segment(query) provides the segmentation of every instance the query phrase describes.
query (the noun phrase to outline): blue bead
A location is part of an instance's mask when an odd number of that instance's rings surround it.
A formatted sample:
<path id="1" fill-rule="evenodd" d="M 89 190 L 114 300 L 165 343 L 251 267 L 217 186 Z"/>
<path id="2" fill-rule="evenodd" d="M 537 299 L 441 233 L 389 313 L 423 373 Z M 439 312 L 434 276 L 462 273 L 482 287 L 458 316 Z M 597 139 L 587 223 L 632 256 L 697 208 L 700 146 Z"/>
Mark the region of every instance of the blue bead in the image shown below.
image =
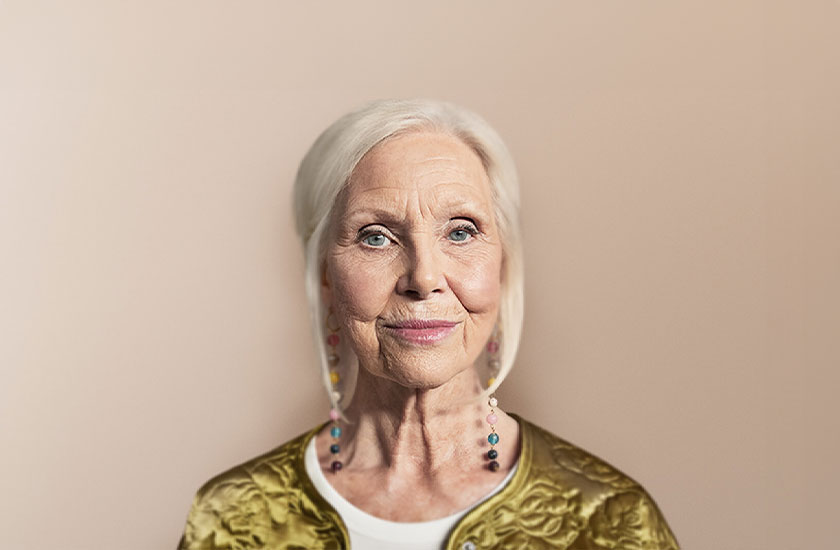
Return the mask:
<path id="1" fill-rule="evenodd" d="M 340 437 L 341 433 L 341 428 L 337 426 L 335 426 L 331 428 L 331 432 L 330 432 L 332 437 L 336 438 Z"/>
<path id="2" fill-rule="evenodd" d="M 330 447 L 330 449 L 331 453 L 336 454 L 340 452 L 340 448 L 338 444 L 332 444 Z"/>
<path id="3" fill-rule="evenodd" d="M 488 442 L 492 445 L 493 445 L 497 444 L 499 440 L 499 436 L 495 433 L 491 433 L 488 437 Z"/>

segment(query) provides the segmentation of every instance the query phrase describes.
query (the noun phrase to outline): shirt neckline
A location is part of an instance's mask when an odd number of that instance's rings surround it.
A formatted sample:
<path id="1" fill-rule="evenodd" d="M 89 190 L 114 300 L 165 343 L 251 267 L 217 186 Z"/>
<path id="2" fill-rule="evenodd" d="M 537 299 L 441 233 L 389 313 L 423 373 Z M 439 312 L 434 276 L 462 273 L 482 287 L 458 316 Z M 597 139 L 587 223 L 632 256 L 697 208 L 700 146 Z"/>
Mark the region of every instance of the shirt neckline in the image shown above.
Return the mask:
<path id="1" fill-rule="evenodd" d="M 440 531 L 447 532 L 471 511 L 506 489 L 519 469 L 521 452 L 510 471 L 500 483 L 489 492 L 467 508 L 445 517 L 421 522 L 397 522 L 383 519 L 370 514 L 358 508 L 347 500 L 329 483 L 320 467 L 315 446 L 316 436 L 319 430 L 315 430 L 307 442 L 304 453 L 304 463 L 305 471 L 318 493 L 338 512 L 347 527 L 368 537 L 383 540 L 410 540 L 420 543 L 438 541 Z M 522 423 L 517 419 L 521 433 L 523 429 Z"/>

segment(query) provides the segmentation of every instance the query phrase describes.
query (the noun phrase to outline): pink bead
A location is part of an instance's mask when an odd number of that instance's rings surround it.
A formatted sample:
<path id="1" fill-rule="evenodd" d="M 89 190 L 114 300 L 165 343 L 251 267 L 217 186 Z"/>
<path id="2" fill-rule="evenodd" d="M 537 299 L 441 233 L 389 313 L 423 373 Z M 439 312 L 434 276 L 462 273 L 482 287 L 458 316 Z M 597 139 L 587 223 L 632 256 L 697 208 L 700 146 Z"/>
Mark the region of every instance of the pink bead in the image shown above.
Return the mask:
<path id="1" fill-rule="evenodd" d="M 487 351 L 490 353 L 494 353 L 498 352 L 499 348 L 499 346 L 498 342 L 493 341 L 489 341 L 487 345 Z"/>
<path id="2" fill-rule="evenodd" d="M 494 414 L 490 414 L 486 417 L 486 421 L 491 425 L 495 425 L 498 421 L 498 417 Z"/>
<path id="3" fill-rule="evenodd" d="M 327 340 L 328 345 L 333 346 L 337 346 L 339 342 L 339 335 L 337 334 L 332 334 L 328 335 Z"/>
<path id="4" fill-rule="evenodd" d="M 340 419 L 340 413 L 339 411 L 335 409 L 331 409 L 329 415 L 331 420 L 335 421 Z"/>

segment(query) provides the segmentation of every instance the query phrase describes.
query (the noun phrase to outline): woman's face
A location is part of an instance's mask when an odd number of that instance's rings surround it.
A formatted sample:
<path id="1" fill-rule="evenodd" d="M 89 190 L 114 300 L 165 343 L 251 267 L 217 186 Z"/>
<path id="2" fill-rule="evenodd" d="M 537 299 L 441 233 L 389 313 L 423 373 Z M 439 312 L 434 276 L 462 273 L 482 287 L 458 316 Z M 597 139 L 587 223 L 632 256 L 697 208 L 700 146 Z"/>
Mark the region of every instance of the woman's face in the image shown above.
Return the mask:
<path id="1" fill-rule="evenodd" d="M 326 303 L 332 306 L 343 336 L 357 354 L 362 369 L 410 388 L 430 388 L 440 386 L 473 364 L 490 335 L 497 318 L 500 297 L 502 253 L 488 177 L 477 154 L 460 140 L 444 133 L 418 132 L 397 136 L 374 147 L 360 160 L 347 186 L 337 197 L 327 243 L 323 292 Z"/>

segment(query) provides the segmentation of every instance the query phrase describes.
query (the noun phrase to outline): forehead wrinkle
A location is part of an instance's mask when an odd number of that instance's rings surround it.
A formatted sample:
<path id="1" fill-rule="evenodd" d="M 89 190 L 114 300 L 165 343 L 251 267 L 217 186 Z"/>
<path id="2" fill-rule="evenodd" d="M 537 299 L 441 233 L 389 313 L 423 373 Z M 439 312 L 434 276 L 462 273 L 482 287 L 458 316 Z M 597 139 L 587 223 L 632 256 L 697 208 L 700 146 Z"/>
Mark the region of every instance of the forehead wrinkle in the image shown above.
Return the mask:
<path id="1" fill-rule="evenodd" d="M 419 162 L 425 162 L 437 160 L 457 161 L 458 160 L 456 156 L 449 154 L 440 154 L 435 156 L 429 155 L 416 160 Z"/>
<path id="2" fill-rule="evenodd" d="M 428 193 L 421 193 L 422 184 L 409 188 L 397 185 L 380 184 L 368 189 L 356 189 L 348 195 L 343 218 L 351 220 L 373 216 L 388 221 L 396 221 L 413 225 L 419 222 L 420 218 L 443 219 L 447 220 L 459 216 L 468 216 L 487 219 L 493 216 L 489 199 L 485 190 L 472 185 L 459 182 L 443 182 L 433 184 Z"/>
<path id="3" fill-rule="evenodd" d="M 488 190 L 483 185 L 479 187 L 472 185 L 460 183 L 452 184 L 441 184 L 435 187 L 435 196 L 440 207 L 449 213 L 455 213 L 467 211 L 476 215 L 481 215 L 492 216 L 493 202 Z"/>
<path id="4" fill-rule="evenodd" d="M 343 218 L 350 220 L 372 216 L 377 219 L 383 218 L 389 221 L 394 220 L 405 220 L 408 208 L 400 205 L 408 202 L 403 200 L 391 200 L 375 196 L 371 199 L 364 199 L 360 197 L 353 200 L 349 201 L 344 211 Z"/>
<path id="5" fill-rule="evenodd" d="M 348 204 L 354 205 L 360 202 L 404 202 L 407 197 L 413 190 L 394 182 L 383 182 L 370 185 L 370 187 L 358 184 L 354 187 L 348 188 Z"/>
<path id="6" fill-rule="evenodd" d="M 405 165 L 406 172 L 412 168 L 421 170 L 421 174 L 429 173 L 434 174 L 442 172 L 457 172 L 463 174 L 468 172 L 465 166 L 457 158 L 448 156 L 441 156 L 437 157 L 425 157 L 421 159 L 415 159 Z"/>
<path id="7" fill-rule="evenodd" d="M 405 148 L 395 147 L 391 144 L 371 151 L 373 155 L 362 159 L 348 182 L 345 214 L 355 217 L 356 211 L 361 215 L 376 209 L 379 213 L 394 212 L 389 217 L 398 217 L 404 220 L 419 217 L 432 217 L 464 214 L 465 209 L 474 216 L 493 216 L 493 206 L 492 193 L 486 171 L 478 156 L 471 149 L 467 156 L 460 151 L 424 151 L 411 147 Z"/>
<path id="8" fill-rule="evenodd" d="M 452 162 L 443 165 L 437 160 L 429 158 L 416 163 L 414 166 L 405 166 L 401 171 L 405 177 L 420 181 L 430 177 L 452 179 L 457 181 L 470 179 L 471 174 L 470 171 L 455 159 L 446 159 Z"/>

